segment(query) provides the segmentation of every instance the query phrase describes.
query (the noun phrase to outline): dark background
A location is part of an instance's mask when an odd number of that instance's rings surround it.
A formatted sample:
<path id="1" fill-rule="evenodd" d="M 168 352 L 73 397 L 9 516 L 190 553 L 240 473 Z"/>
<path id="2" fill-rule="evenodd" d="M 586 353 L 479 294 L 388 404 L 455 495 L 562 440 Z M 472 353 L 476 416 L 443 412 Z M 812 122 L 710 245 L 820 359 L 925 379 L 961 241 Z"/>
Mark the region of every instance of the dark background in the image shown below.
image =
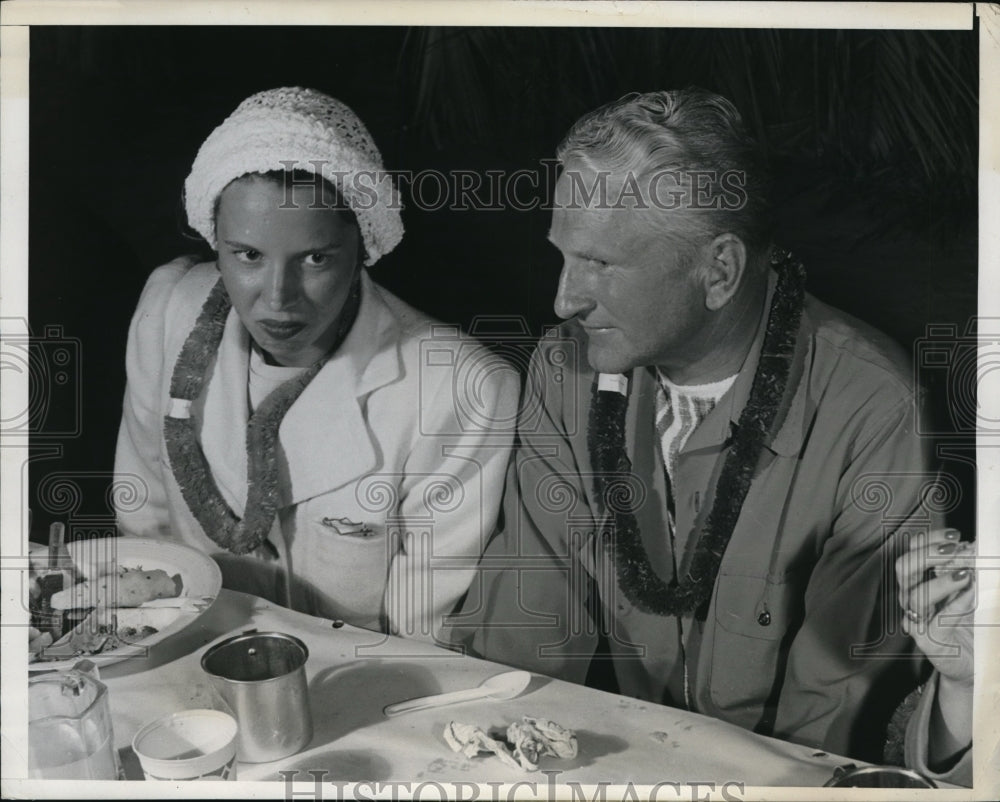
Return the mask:
<path id="1" fill-rule="evenodd" d="M 584 112 L 629 92 L 697 85 L 725 94 L 736 103 L 773 160 L 779 241 L 805 260 L 810 292 L 882 329 L 915 353 L 915 370 L 926 387 L 939 438 L 949 449 L 941 463 L 963 489 L 950 521 L 970 532 L 974 521 L 974 371 L 956 367 L 975 342 L 966 335 L 976 314 L 977 32 L 458 28 L 33 27 L 31 32 L 29 314 L 33 334 L 43 339 L 34 353 L 38 375 L 55 376 L 69 352 L 69 381 L 33 383 L 30 489 L 33 539 L 42 540 L 51 520 L 68 520 L 71 538 L 105 531 L 111 522 L 107 494 L 124 386 L 124 352 L 128 322 L 148 272 L 181 253 L 209 252 L 186 231 L 179 192 L 200 142 L 246 95 L 285 84 L 315 87 L 348 103 L 369 127 L 389 169 L 538 170 L 572 122 Z M 551 308 L 561 260 L 546 240 L 548 212 L 420 210 L 412 204 L 402 213 L 407 232 L 401 245 L 371 270 L 377 281 L 433 316 L 468 327 L 476 315 L 520 316 L 532 337 L 555 318 Z M 931 345 L 946 361 L 923 360 L 930 323 Z"/>

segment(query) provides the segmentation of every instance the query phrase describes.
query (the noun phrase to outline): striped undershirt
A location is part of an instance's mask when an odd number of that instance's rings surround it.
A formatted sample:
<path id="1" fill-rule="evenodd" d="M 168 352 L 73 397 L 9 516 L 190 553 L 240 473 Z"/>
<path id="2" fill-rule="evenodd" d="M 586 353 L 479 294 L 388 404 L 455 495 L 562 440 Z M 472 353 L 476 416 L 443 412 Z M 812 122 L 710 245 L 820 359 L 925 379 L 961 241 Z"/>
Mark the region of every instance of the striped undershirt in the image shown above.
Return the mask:
<path id="1" fill-rule="evenodd" d="M 676 385 L 657 370 L 659 384 L 656 401 L 656 429 L 661 445 L 661 454 L 670 479 L 673 484 L 677 456 L 698 424 L 707 417 L 721 397 L 728 391 L 735 381 L 737 374 L 713 383 L 698 385 Z"/>

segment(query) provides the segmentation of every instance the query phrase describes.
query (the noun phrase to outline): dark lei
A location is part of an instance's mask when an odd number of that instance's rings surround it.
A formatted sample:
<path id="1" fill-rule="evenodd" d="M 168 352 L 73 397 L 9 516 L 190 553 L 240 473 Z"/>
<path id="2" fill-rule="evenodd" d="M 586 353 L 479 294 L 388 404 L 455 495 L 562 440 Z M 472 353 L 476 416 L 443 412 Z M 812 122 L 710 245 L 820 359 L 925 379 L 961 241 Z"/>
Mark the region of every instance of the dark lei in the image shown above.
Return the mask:
<path id="1" fill-rule="evenodd" d="M 355 319 L 360 301 L 359 273 L 347 301 L 333 347 L 325 356 L 299 375 L 283 383 L 264 399 L 250 417 L 247 424 L 248 487 L 245 516 L 241 519 L 232 511 L 218 489 L 198 439 L 195 422 L 189 413 L 190 405 L 202 393 L 207 369 L 219 348 L 231 303 L 221 279 L 212 288 L 199 314 L 196 324 L 183 345 L 172 374 L 170 392 L 173 406 L 164 419 L 164 435 L 170 466 L 187 505 L 207 536 L 220 546 L 235 554 L 246 554 L 265 544 L 279 505 L 276 448 L 280 423 L 289 409 L 343 341 Z"/>
<path id="2" fill-rule="evenodd" d="M 805 275 L 803 265 L 786 252 L 776 252 L 771 261 L 779 276 L 771 304 L 759 360 L 746 406 L 742 411 L 715 490 L 715 497 L 686 576 L 666 583 L 651 567 L 627 493 L 622 494 L 620 482 L 608 480 L 631 475 L 632 467 L 625 448 L 625 420 L 629 398 L 617 392 L 600 390 L 595 376 L 588 426 L 588 445 L 595 474 L 595 493 L 613 517 L 613 550 L 619 587 L 633 606 L 645 612 L 665 616 L 674 616 L 695 611 L 699 619 L 704 620 L 720 565 L 742 509 L 761 450 L 773 426 L 784 396 L 803 308 Z"/>

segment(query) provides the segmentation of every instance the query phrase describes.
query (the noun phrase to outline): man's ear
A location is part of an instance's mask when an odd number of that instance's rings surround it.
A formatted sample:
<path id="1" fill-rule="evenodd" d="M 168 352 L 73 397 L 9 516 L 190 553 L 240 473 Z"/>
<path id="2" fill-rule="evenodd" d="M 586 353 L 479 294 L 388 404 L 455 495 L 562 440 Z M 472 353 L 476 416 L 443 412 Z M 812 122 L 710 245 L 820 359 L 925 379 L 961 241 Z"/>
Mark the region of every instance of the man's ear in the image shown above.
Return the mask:
<path id="1" fill-rule="evenodd" d="M 732 300 L 743 281 L 747 268 L 747 251 L 745 245 L 737 235 L 730 233 L 724 233 L 716 236 L 707 248 L 707 257 L 708 263 L 705 267 L 703 276 L 706 307 L 713 312 L 719 310 Z"/>

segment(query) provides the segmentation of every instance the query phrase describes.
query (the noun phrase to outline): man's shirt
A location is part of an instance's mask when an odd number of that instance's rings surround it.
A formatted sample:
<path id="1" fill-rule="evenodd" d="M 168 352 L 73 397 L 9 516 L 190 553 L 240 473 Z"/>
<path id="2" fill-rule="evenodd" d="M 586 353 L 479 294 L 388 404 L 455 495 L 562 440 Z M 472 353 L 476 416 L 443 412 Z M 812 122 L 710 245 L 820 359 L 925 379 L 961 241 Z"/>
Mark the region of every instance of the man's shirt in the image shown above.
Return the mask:
<path id="1" fill-rule="evenodd" d="M 619 586 L 613 558 L 611 522 L 597 497 L 587 444 L 587 423 L 595 374 L 585 363 L 586 341 L 570 325 L 540 344 L 527 383 L 519 449 L 507 482 L 503 524 L 483 557 L 480 580 L 466 597 L 463 630 L 473 650 L 486 657 L 577 682 L 583 681 L 601 629 L 606 632 L 621 693 L 657 702 L 684 705 L 680 635 L 684 638 L 693 709 L 752 729 L 847 755 L 878 759 L 884 727 L 901 691 L 892 655 L 909 656 L 911 645 L 900 630 L 892 567 L 900 536 L 938 525 L 921 502 L 933 485 L 925 443 L 916 431 L 914 394 L 908 361 L 900 348 L 875 330 L 807 295 L 788 384 L 773 435 L 767 439 L 722 563 L 705 621 L 648 614 L 634 607 Z M 626 446 L 640 497 L 635 514 L 649 561 L 661 578 L 684 575 L 715 499 L 715 486 L 750 392 L 763 338 L 763 321 L 738 377 L 677 451 L 669 497 L 656 427 L 657 380 L 654 369 L 633 370 L 626 424 Z M 670 544 L 668 499 L 672 499 L 677 546 Z"/>

